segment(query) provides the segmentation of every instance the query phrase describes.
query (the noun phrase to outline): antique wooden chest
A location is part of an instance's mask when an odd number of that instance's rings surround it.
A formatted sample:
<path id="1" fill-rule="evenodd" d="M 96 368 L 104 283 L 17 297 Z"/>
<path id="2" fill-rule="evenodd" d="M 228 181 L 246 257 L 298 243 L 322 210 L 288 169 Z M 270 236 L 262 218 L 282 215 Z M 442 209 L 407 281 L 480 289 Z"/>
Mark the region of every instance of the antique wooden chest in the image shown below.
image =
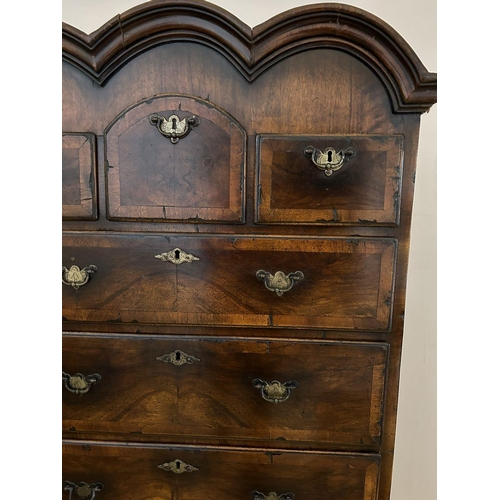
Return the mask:
<path id="1" fill-rule="evenodd" d="M 360 9 L 340 4 L 320 4 L 290 10 L 252 29 L 219 7 L 197 0 L 150 1 L 118 16 L 90 35 L 63 24 L 63 499 L 247 500 L 388 500 L 390 493 L 412 204 L 420 115 L 436 102 L 436 75 L 427 71 L 407 43 L 387 24 Z"/>

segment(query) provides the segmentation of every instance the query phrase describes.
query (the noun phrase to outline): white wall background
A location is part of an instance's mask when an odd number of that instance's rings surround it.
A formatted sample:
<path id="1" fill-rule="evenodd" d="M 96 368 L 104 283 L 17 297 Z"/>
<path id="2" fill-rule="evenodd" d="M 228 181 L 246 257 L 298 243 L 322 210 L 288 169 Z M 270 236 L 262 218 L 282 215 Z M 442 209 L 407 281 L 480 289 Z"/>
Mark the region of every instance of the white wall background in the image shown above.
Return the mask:
<path id="1" fill-rule="evenodd" d="M 393 480 L 391 500 L 436 500 L 436 250 L 436 105 L 422 119 L 411 240 L 400 392 Z M 351 0 L 350 4 L 368 11 L 384 20 L 399 32 L 413 48 L 429 71 L 437 71 L 436 40 L 436 0 Z M 143 2 L 138 0 L 62 0 L 63 21 L 89 34 L 117 14 Z M 252 28 L 284 10 L 319 1 L 295 0 L 213 0 L 212 2 L 231 12 Z"/>

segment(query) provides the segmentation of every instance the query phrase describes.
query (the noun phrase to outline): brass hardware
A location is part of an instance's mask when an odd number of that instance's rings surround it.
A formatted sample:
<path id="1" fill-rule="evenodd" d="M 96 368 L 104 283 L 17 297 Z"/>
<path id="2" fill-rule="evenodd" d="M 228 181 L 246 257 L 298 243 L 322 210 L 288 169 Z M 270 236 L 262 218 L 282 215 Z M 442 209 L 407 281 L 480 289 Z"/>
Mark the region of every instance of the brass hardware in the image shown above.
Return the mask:
<path id="1" fill-rule="evenodd" d="M 97 373 L 95 374 L 84 376 L 83 374 L 77 373 L 74 375 L 69 375 L 68 373 L 62 372 L 62 380 L 64 381 L 66 389 L 73 393 L 80 395 L 87 393 L 93 386 L 101 380 L 101 376 Z"/>
<path id="2" fill-rule="evenodd" d="M 65 285 L 72 286 L 76 291 L 81 286 L 85 285 L 89 280 L 92 274 L 98 271 L 97 266 L 92 265 L 85 267 L 82 269 L 75 265 L 72 265 L 69 270 L 64 266 L 62 268 L 62 281 Z"/>
<path id="3" fill-rule="evenodd" d="M 156 358 L 158 360 L 162 361 L 166 363 L 171 363 L 176 366 L 180 366 L 186 364 L 192 364 L 201 360 L 193 356 L 187 354 L 179 350 L 177 350 L 167 354 L 163 355 Z"/>
<path id="4" fill-rule="evenodd" d="M 312 146 L 308 146 L 304 151 L 304 153 L 307 157 L 311 158 L 316 167 L 325 172 L 325 176 L 331 176 L 333 172 L 337 171 L 342 168 L 343 165 L 356 155 L 356 153 L 354 149 L 350 147 L 336 152 L 335 149 L 329 147 L 323 152 L 317 149 Z"/>
<path id="5" fill-rule="evenodd" d="M 179 248 L 176 248 L 168 252 L 157 255 L 154 257 L 162 261 L 167 261 L 177 265 L 184 263 L 189 263 L 200 260 L 199 258 L 185 252 Z"/>
<path id="6" fill-rule="evenodd" d="M 171 462 L 160 465 L 157 467 L 163 470 L 172 472 L 176 474 L 181 474 L 185 472 L 189 472 L 189 473 L 200 470 L 198 468 L 192 465 L 184 463 L 184 462 L 178 459 L 176 459 Z"/>
<path id="7" fill-rule="evenodd" d="M 258 491 L 252 491 L 251 496 L 252 494 L 252 500 L 294 500 L 295 496 L 293 493 L 285 493 L 278 496 L 276 492 L 271 492 L 267 495 Z"/>
<path id="8" fill-rule="evenodd" d="M 200 120 L 198 116 L 194 115 L 188 118 L 187 117 L 181 120 L 177 115 L 173 114 L 168 118 L 155 114 L 151 114 L 149 118 L 150 124 L 157 127 L 158 131 L 164 136 L 171 139 L 172 144 L 178 143 L 180 138 L 187 136 L 192 129 L 200 124 Z"/>
<path id="9" fill-rule="evenodd" d="M 257 270 L 256 276 L 259 280 L 263 281 L 267 289 L 274 292 L 279 296 L 282 296 L 284 292 L 288 291 L 294 286 L 294 282 L 302 280 L 304 278 L 304 274 L 300 271 L 293 272 L 286 275 L 281 271 L 276 272 L 275 275 L 263 270 Z"/>
<path id="10" fill-rule="evenodd" d="M 65 481 L 64 490 L 69 490 L 69 500 L 72 500 L 73 492 L 77 495 L 78 499 L 83 500 L 94 500 L 96 492 L 100 491 L 104 488 L 103 484 L 99 482 L 88 484 L 84 482 L 80 482 L 78 485 L 69 481 Z"/>
<path id="11" fill-rule="evenodd" d="M 256 379 L 252 381 L 254 388 L 261 389 L 261 394 L 264 400 L 277 404 L 285 401 L 289 398 L 291 391 L 299 386 L 298 382 L 294 380 L 287 382 L 283 384 L 276 380 L 274 380 L 270 383 L 260 379 Z"/>

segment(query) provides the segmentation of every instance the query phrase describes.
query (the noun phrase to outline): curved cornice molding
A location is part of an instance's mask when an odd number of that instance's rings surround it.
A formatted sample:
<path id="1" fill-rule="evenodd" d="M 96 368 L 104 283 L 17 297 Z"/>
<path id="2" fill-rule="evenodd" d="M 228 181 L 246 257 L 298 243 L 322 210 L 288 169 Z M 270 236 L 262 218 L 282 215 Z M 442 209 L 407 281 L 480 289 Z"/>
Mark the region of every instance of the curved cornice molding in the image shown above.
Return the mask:
<path id="1" fill-rule="evenodd" d="M 309 5 L 284 12 L 252 29 L 224 9 L 201 0 L 153 0 L 133 8 L 115 17 L 89 35 L 63 22 L 63 59 L 81 70 L 99 84 L 104 85 L 115 72 L 135 56 L 159 44 L 180 41 L 191 41 L 209 46 L 229 59 L 249 82 L 255 80 L 263 71 L 289 55 L 313 48 L 333 47 L 352 53 L 375 71 L 384 82 L 390 95 L 395 112 L 426 112 L 437 100 L 437 75 L 427 71 L 418 57 L 408 44 L 395 30 L 375 16 L 355 7 L 333 3 Z"/>

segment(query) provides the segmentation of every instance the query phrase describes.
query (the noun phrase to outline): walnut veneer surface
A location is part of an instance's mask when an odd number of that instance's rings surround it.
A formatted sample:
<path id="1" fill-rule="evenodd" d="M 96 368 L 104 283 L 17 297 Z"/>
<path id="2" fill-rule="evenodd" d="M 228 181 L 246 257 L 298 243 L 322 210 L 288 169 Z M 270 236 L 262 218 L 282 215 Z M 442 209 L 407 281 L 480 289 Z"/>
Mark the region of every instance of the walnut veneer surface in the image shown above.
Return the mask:
<path id="1" fill-rule="evenodd" d="M 291 10 L 251 29 L 223 9 L 201 1 L 151 1 L 119 15 L 89 36 L 63 23 L 63 499 L 96 499 L 235 500 L 299 500 L 320 497 L 348 500 L 389 500 L 404 312 L 410 225 L 420 117 L 436 100 L 436 74 L 428 73 L 407 43 L 383 21 L 359 9 L 341 4 L 318 4 Z"/>

